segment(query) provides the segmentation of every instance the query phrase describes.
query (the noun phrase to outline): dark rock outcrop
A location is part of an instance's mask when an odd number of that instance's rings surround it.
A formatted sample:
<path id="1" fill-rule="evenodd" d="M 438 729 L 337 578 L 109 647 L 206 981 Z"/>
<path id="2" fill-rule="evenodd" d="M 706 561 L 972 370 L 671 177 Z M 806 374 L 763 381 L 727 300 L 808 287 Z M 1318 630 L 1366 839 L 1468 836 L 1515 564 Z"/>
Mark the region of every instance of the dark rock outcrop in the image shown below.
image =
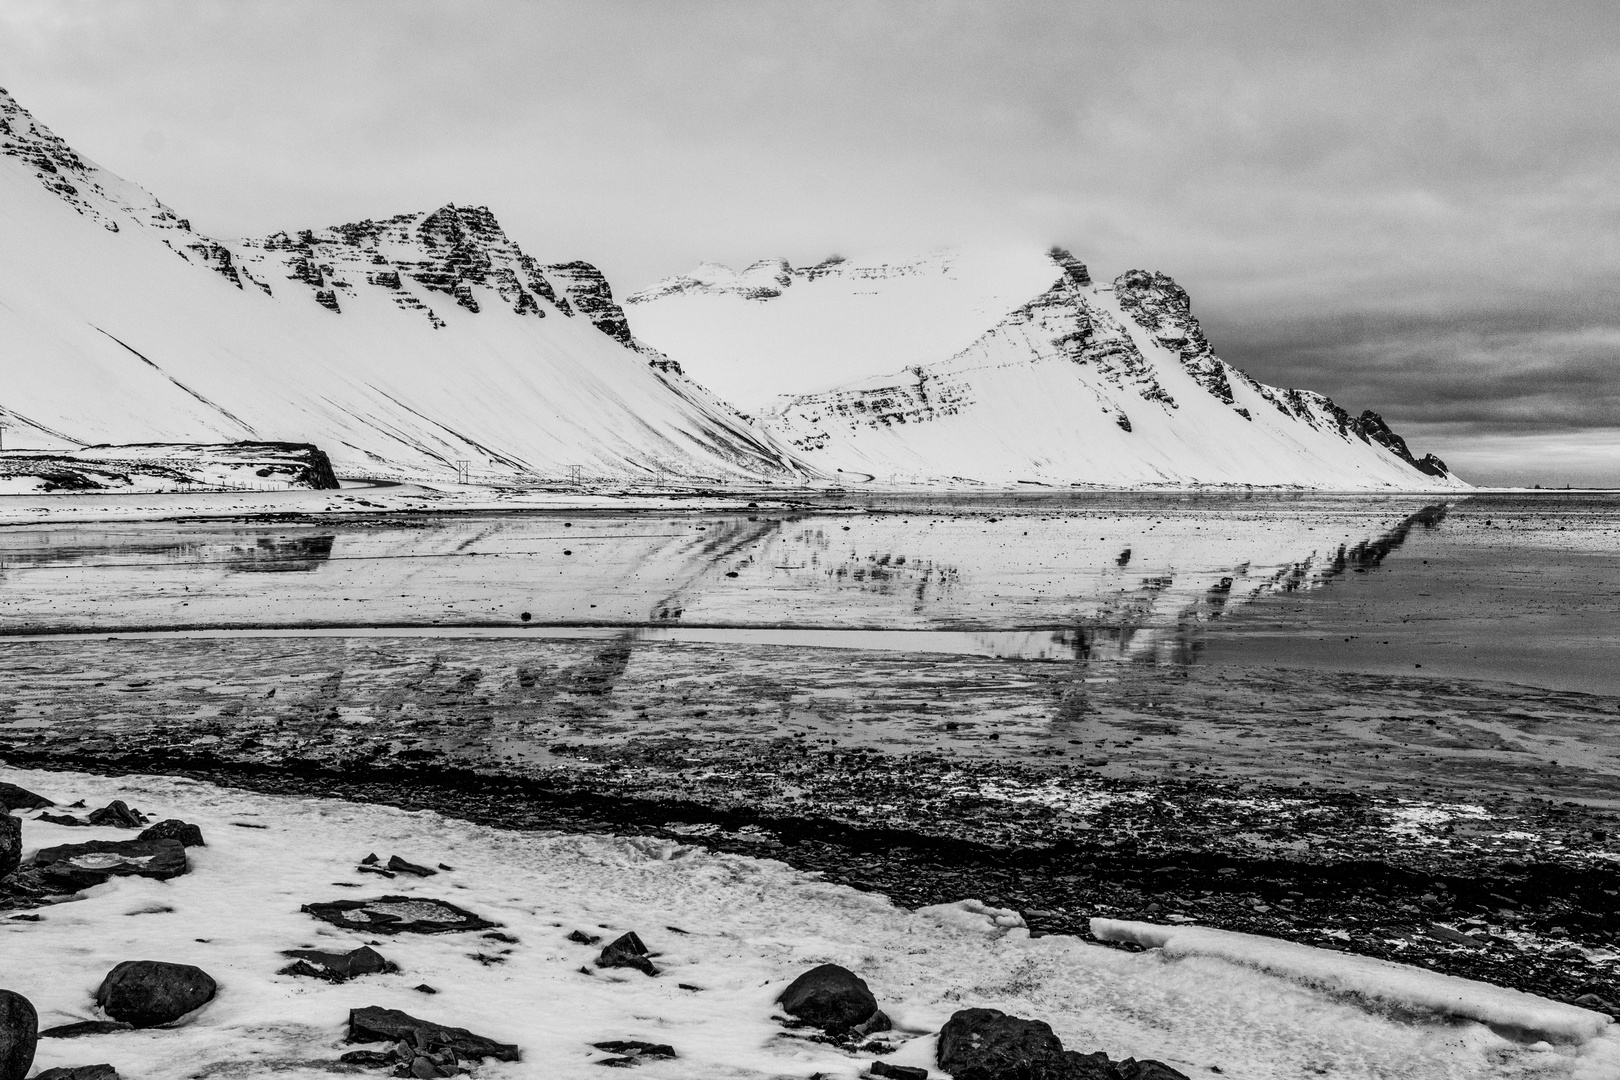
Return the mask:
<path id="1" fill-rule="evenodd" d="M 52 801 L 19 786 L 0 781 L 0 811 L 31 810 L 54 806 Z"/>
<path id="2" fill-rule="evenodd" d="M 307 949 L 287 950 L 282 955 L 295 959 L 295 963 L 277 973 L 321 978 L 333 982 L 342 982 L 359 975 L 396 972 L 399 967 L 368 946 L 361 946 L 347 953 L 339 953 Z"/>
<path id="3" fill-rule="evenodd" d="M 38 1015 L 31 1002 L 20 994 L 10 990 L 0 990 L 0 1080 L 23 1080 L 32 1064 L 38 1037 Z"/>
<path id="4" fill-rule="evenodd" d="M 114 876 L 140 876 L 164 880 L 187 873 L 190 865 L 183 846 L 178 840 L 162 839 L 154 841 L 95 841 L 44 848 L 36 853 L 33 866 L 47 879 L 71 891 L 99 884 Z"/>
<path id="5" fill-rule="evenodd" d="M 139 834 L 136 840 L 149 842 L 168 839 L 178 841 L 184 847 L 195 847 L 206 846 L 201 830 L 197 825 L 185 822 L 178 819 L 166 819 L 148 827 Z"/>
<path id="6" fill-rule="evenodd" d="M 22 848 L 22 834 L 21 821 L 8 813 L 0 814 L 0 878 L 4 878 L 20 865 Z"/>
<path id="7" fill-rule="evenodd" d="M 397 855 L 391 855 L 387 865 L 388 869 L 396 873 L 406 873 L 420 877 L 434 876 L 439 872 L 434 869 L 407 861 Z"/>
<path id="8" fill-rule="evenodd" d="M 654 1043 L 637 1040 L 609 1040 L 591 1044 L 596 1049 L 605 1051 L 615 1056 L 599 1060 L 596 1064 L 608 1067 L 625 1067 L 634 1065 L 645 1059 L 656 1059 L 667 1060 L 676 1058 L 677 1054 L 671 1045 Z"/>
<path id="9" fill-rule="evenodd" d="M 546 274 L 559 289 L 564 300 L 579 314 L 584 316 L 603 333 L 627 346 L 633 345 L 633 339 L 624 311 L 613 298 L 611 288 L 603 275 L 594 265 L 581 260 L 545 266 Z"/>
<path id="10" fill-rule="evenodd" d="M 95 1001 L 109 1016 L 139 1028 L 154 1027 L 172 1022 L 210 1002 L 218 990 L 214 979 L 198 967 L 159 961 L 123 961 L 111 970 L 97 989 Z"/>
<path id="11" fill-rule="evenodd" d="M 141 828 L 147 824 L 147 819 L 137 810 L 131 808 L 122 800 L 113 800 L 107 806 L 91 811 L 87 818 L 90 825 L 124 828 Z"/>
<path id="12" fill-rule="evenodd" d="M 40 1032 L 40 1038 L 73 1038 L 134 1030 L 134 1025 L 126 1022 L 118 1021 L 82 1021 L 50 1028 Z"/>
<path id="13" fill-rule="evenodd" d="M 1113 1062 L 1104 1052 L 1082 1054 L 1065 1048 L 1048 1023 L 1015 1017 L 993 1009 L 964 1009 L 953 1015 L 940 1032 L 936 1055 L 937 1064 L 956 1080 L 1189 1080 L 1185 1075 L 1155 1060 Z"/>
<path id="14" fill-rule="evenodd" d="M 347 1042 L 356 1043 L 406 1041 L 414 1045 L 441 1045 L 451 1047 L 461 1058 L 493 1058 L 503 1061 L 517 1061 L 521 1057 L 517 1045 L 500 1043 L 460 1028 L 440 1025 L 413 1017 L 402 1011 L 373 1006 L 350 1010 Z"/>
<path id="15" fill-rule="evenodd" d="M 120 1080 L 118 1071 L 110 1064 L 102 1063 L 90 1065 L 52 1068 L 38 1073 L 32 1080 Z"/>
<path id="16" fill-rule="evenodd" d="M 892 1065 L 880 1060 L 872 1063 L 869 1072 L 871 1076 L 883 1078 L 887 1080 L 928 1080 L 928 1070 L 917 1067 Z"/>
<path id="17" fill-rule="evenodd" d="M 848 969 L 836 964 L 823 964 L 802 974 L 786 987 L 776 1001 L 789 1016 L 835 1035 L 843 1034 L 857 1028 L 873 1031 L 886 1029 L 888 1025 L 886 1016 L 880 1026 L 872 1023 L 881 1014 L 875 998 L 865 981 Z"/>
<path id="18" fill-rule="evenodd" d="M 602 949 L 596 961 L 597 966 L 604 968 L 629 968 L 641 971 L 650 976 L 657 976 L 661 972 L 651 961 L 649 951 L 636 933 L 631 930 Z"/>
<path id="19" fill-rule="evenodd" d="M 423 933 L 438 933 L 495 929 L 497 925 L 443 900 L 395 895 L 389 895 L 370 900 L 321 902 L 303 905 L 301 910 L 321 920 L 349 929 L 364 929 L 371 932 L 391 934 L 404 932 Z"/>

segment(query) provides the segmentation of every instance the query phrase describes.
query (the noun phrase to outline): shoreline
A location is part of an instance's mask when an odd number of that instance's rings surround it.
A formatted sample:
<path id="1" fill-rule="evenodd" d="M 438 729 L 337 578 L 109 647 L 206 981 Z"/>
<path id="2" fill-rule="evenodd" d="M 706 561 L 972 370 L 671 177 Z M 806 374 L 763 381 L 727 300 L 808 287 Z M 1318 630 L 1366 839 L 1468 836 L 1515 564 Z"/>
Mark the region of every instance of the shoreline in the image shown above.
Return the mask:
<path id="1" fill-rule="evenodd" d="M 477 1067 L 485 1077 L 598 1076 L 597 1039 L 650 1039 L 674 1046 L 676 1060 L 643 1062 L 657 1076 L 858 1077 L 874 1057 L 932 1071 L 936 1030 L 957 1009 L 986 1006 L 1050 1021 L 1069 1047 L 1164 1060 L 1193 1077 L 1217 1071 L 1259 1080 L 1287 1080 L 1324 1069 L 1350 1078 L 1558 1076 L 1600 1080 L 1620 1061 L 1620 1035 L 1602 1017 L 1407 968 L 1359 961 L 1325 972 L 1336 953 L 1279 949 L 1243 935 L 1198 939 L 1166 925 L 1108 924 L 1108 936 L 1135 936 L 1161 947 L 1103 948 L 1074 937 L 1029 934 L 1016 913 L 965 892 L 952 901 L 910 909 L 784 865 L 777 854 L 743 855 L 645 835 L 622 837 L 479 826 L 438 814 L 291 792 L 272 797 L 193 780 L 29 770 L 4 777 L 54 797 L 125 798 L 154 817 L 175 816 L 201 825 L 208 846 L 192 849 L 191 873 L 162 882 L 119 877 L 68 902 L 38 909 L 39 922 L 0 918 L 0 951 L 26 947 L 33 962 L 13 978 L 40 1008 L 42 1026 L 91 1018 L 87 986 L 131 951 L 204 967 L 220 981 L 220 996 L 175 1027 L 42 1042 L 41 1067 L 93 1057 L 157 1080 L 252 1065 L 294 1076 L 330 1075 L 343 1049 L 341 1021 L 349 1008 L 378 1004 L 517 1044 L 522 1060 Z M 367 898 L 376 892 L 447 900 L 500 926 L 487 934 L 379 935 L 372 944 L 403 970 L 331 985 L 279 971 L 284 948 L 348 947 L 366 935 L 325 926 L 298 912 L 301 902 Z M 896 1031 L 854 1051 L 803 1037 L 773 1018 L 772 997 L 796 973 L 820 962 L 845 963 L 864 975 Z M 659 977 L 592 968 L 593 949 L 563 939 L 581 928 L 595 935 L 637 930 L 653 950 Z M 436 876 L 379 880 L 354 866 L 366 851 L 443 865 Z M 27 848 L 116 831 L 66 828 L 24 819 Z"/>

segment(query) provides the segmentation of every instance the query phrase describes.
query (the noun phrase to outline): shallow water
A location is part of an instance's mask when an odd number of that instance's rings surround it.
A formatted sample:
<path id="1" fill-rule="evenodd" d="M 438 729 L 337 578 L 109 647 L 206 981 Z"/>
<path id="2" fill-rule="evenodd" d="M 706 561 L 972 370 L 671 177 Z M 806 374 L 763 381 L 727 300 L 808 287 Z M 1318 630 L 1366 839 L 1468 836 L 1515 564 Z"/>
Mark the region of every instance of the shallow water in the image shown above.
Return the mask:
<path id="1" fill-rule="evenodd" d="M 1493 680 L 1596 693 L 1620 693 L 1620 668 L 1605 659 L 1620 634 L 1620 497 L 1599 495 L 1477 496 L 1434 501 L 1408 497 L 1034 494 L 909 498 L 862 504 L 737 513 L 485 514 L 257 522 L 177 522 L 15 527 L 0 530 L 0 633 L 21 634 L 191 629 L 388 628 L 430 633 L 505 632 L 672 641 L 888 650 L 1063 661 L 1266 665 Z"/>

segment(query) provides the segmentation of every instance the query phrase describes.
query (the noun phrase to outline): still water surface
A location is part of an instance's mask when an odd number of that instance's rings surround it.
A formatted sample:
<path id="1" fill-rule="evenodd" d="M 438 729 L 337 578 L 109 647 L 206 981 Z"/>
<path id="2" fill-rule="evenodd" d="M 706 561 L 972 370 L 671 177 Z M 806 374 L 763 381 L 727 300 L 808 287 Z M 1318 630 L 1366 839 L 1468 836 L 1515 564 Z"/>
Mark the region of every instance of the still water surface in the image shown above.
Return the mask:
<path id="1" fill-rule="evenodd" d="M 246 522 L 209 521 L 13 527 L 0 530 L 0 632 L 10 635 L 70 633 L 360 633 L 600 637 L 995 656 L 1099 664 L 1264 665 L 1501 681 L 1602 694 L 1620 693 L 1620 497 L 1604 495 L 1485 495 L 1444 499 L 1358 496 L 1064 495 L 894 498 L 880 502 L 725 513 L 546 513 Z"/>

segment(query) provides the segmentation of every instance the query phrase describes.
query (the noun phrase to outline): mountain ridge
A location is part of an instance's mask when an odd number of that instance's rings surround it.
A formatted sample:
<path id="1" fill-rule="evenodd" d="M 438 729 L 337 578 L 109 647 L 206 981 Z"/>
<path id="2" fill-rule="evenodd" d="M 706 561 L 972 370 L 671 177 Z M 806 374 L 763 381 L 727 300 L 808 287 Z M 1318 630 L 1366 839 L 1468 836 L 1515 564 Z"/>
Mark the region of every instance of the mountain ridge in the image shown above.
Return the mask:
<path id="1" fill-rule="evenodd" d="M 594 266 L 581 260 L 540 261 L 523 251 L 486 208 L 447 204 L 435 210 L 243 240 L 209 238 L 146 190 L 95 165 L 0 90 L 0 222 L 9 239 L 0 277 L 0 418 L 16 437 L 48 448 L 74 444 L 259 440 L 268 437 L 320 444 L 343 471 L 414 476 L 446 476 L 462 461 L 487 479 L 581 475 L 616 480 L 653 479 L 665 475 L 798 483 L 811 478 L 789 452 L 661 355 L 633 339 L 608 282 Z"/>
<path id="2" fill-rule="evenodd" d="M 1024 253 L 1020 281 L 1042 279 L 1044 284 L 991 319 L 965 344 L 934 341 L 935 356 L 807 393 L 785 390 L 761 412 L 761 422 L 815 465 L 835 473 L 1003 484 L 1195 484 L 1372 488 L 1464 487 L 1435 455 L 1419 458 L 1374 410 L 1356 416 L 1315 391 L 1267 386 L 1218 356 L 1193 313 L 1189 295 L 1167 275 L 1132 269 L 1107 282 L 1095 282 L 1086 264 L 1062 247 Z M 923 316 L 916 297 L 902 298 L 903 315 L 888 312 L 872 282 L 899 282 L 915 292 L 931 276 L 938 281 L 940 319 L 958 318 L 963 282 L 975 276 L 975 257 L 943 253 L 874 267 L 839 258 L 797 269 L 783 260 L 760 260 L 739 272 L 711 264 L 631 294 L 626 305 L 638 334 L 707 381 L 711 355 L 733 356 L 740 371 L 775 370 L 790 355 L 796 369 L 813 368 L 816 352 L 841 353 L 846 325 L 881 327 L 886 320 L 915 326 Z M 982 319 L 1012 288 L 979 295 L 976 314 Z"/>

